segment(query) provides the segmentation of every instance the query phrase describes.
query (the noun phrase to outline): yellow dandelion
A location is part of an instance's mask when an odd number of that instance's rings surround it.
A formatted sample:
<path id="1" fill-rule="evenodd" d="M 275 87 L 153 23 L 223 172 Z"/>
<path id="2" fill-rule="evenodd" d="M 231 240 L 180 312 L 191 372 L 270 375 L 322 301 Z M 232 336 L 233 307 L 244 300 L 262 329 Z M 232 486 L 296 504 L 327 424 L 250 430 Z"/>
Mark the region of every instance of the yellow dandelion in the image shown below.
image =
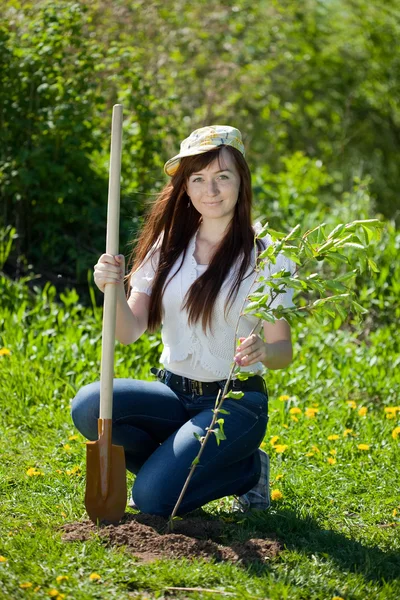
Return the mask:
<path id="1" fill-rule="evenodd" d="M 0 356 L 6 356 L 11 355 L 11 351 L 7 348 L 4 348 L 4 347 L 0 349 Z"/>
<path id="2" fill-rule="evenodd" d="M 290 415 L 291 414 L 294 415 L 298 414 L 302 414 L 302 410 L 301 409 L 297 407 L 294 407 L 289 410 Z"/>
<path id="3" fill-rule="evenodd" d="M 286 424 L 282 424 L 282 428 L 283 427 L 287 429 L 290 427 Z"/>
<path id="4" fill-rule="evenodd" d="M 54 588 L 49 590 L 48 595 L 52 597 L 55 597 L 59 595 L 59 593 L 57 589 Z"/>
<path id="5" fill-rule="evenodd" d="M 344 600 L 344 598 L 338 596 L 334 596 L 333 598 L 332 596 L 332 600 Z"/>
<path id="6" fill-rule="evenodd" d="M 330 454 L 334 456 L 337 454 L 337 450 L 336 449 L 332 449 L 331 451 L 330 449 Z"/>
<path id="7" fill-rule="evenodd" d="M 288 445 L 280 444 L 276 445 L 274 447 L 277 453 L 281 453 L 285 452 L 285 451 L 288 447 Z"/>
<path id="8" fill-rule="evenodd" d="M 400 426 L 393 429 L 392 434 L 393 439 L 397 439 L 400 433 Z"/>
<path id="9" fill-rule="evenodd" d="M 387 413 L 386 416 L 387 419 L 395 419 L 396 417 L 396 413 L 394 412 L 390 412 L 392 413 Z"/>
<path id="10" fill-rule="evenodd" d="M 400 411 L 400 407 L 395 406 L 393 407 L 385 407 L 384 410 L 385 413 L 392 413 L 396 414 L 396 412 Z"/>
<path id="11" fill-rule="evenodd" d="M 345 437 L 349 436 L 348 435 L 353 433 L 353 429 L 345 429 L 343 433 L 343 436 Z"/>
<path id="12" fill-rule="evenodd" d="M 70 436 L 69 436 L 68 440 L 71 441 L 77 440 L 78 439 L 78 435 L 72 435 Z"/>
<path id="13" fill-rule="evenodd" d="M 315 445 L 313 445 L 312 448 L 313 451 L 317 453 L 320 453 L 320 449 Z"/>
<path id="14" fill-rule="evenodd" d="M 329 435 L 327 439 L 331 441 L 337 440 L 339 439 L 339 435 L 335 434 L 331 435 Z"/>
<path id="15" fill-rule="evenodd" d="M 311 457 L 315 455 L 314 454 L 313 452 L 307 452 L 306 455 L 307 457 Z"/>
<path id="16" fill-rule="evenodd" d="M 292 421 L 297 422 L 300 420 L 295 416 L 292 415 L 291 418 Z"/>
<path id="17" fill-rule="evenodd" d="M 315 418 L 316 413 L 320 411 L 318 410 L 320 409 L 307 407 L 305 411 L 305 416 L 308 418 Z"/>
<path id="18" fill-rule="evenodd" d="M 64 472 L 62 470 L 58 469 L 56 469 L 56 473 L 62 474 Z"/>
<path id="19" fill-rule="evenodd" d="M 277 474 L 275 478 L 276 482 L 277 481 L 283 478 L 285 476 L 282 474 Z"/>
<path id="20" fill-rule="evenodd" d="M 359 416 L 363 417 L 364 416 L 367 414 L 368 408 L 366 407 L 361 407 L 358 411 Z"/>
<path id="21" fill-rule="evenodd" d="M 67 581 L 69 578 L 70 577 L 63 575 L 59 575 L 61 576 L 57 576 L 56 579 L 57 583 L 59 583 L 63 581 Z"/>
<path id="22" fill-rule="evenodd" d="M 263 441 L 260 446 L 260 448 L 265 450 L 267 449 L 267 445 L 265 441 Z"/>
<path id="23" fill-rule="evenodd" d="M 279 395 L 279 400 L 282 401 L 286 401 L 290 399 L 291 398 L 287 395 L 281 395 L 280 397 Z"/>
<path id="24" fill-rule="evenodd" d="M 38 476 L 43 475 L 43 472 L 33 467 L 27 470 L 26 475 L 31 476 Z"/>
<path id="25" fill-rule="evenodd" d="M 22 589 L 27 589 L 31 587 L 32 587 L 33 584 L 30 582 L 25 582 L 23 583 L 22 583 L 18 586 Z"/>
<path id="26" fill-rule="evenodd" d="M 394 509 L 392 513 L 392 516 L 395 517 L 397 516 L 397 509 Z"/>
<path id="27" fill-rule="evenodd" d="M 357 405 L 355 401 L 351 400 L 349 401 L 347 401 L 348 407 L 352 409 L 356 409 L 357 407 Z"/>
<path id="28" fill-rule="evenodd" d="M 69 451 L 71 448 L 70 444 L 66 443 L 68 444 L 66 444 L 63 446 L 66 451 Z"/>
<path id="29" fill-rule="evenodd" d="M 370 446 L 367 444 L 359 444 L 358 447 L 359 450 L 363 450 L 364 451 L 369 450 Z"/>
<path id="30" fill-rule="evenodd" d="M 273 447 L 274 446 L 279 438 L 279 436 L 273 436 L 270 441 L 270 443 Z"/>
<path id="31" fill-rule="evenodd" d="M 93 580 L 97 580 L 101 579 L 101 576 L 100 575 L 96 573 L 92 573 L 89 577 L 89 579 Z"/>
<path id="32" fill-rule="evenodd" d="M 332 465 L 336 464 L 336 462 L 337 462 L 335 458 L 329 457 L 328 456 L 327 462 Z"/>
<path id="33" fill-rule="evenodd" d="M 41 586 L 36 586 L 33 591 L 36 593 L 37 592 L 40 590 Z"/>
<path id="34" fill-rule="evenodd" d="M 274 501 L 281 500 L 283 497 L 283 495 L 281 491 L 277 489 L 275 489 L 271 491 L 271 499 Z"/>
<path id="35" fill-rule="evenodd" d="M 0 563 L 3 562 L 7 562 L 8 559 L 5 557 L 1 555 L 0 556 Z"/>
<path id="36" fill-rule="evenodd" d="M 60 513 L 63 518 L 66 518 L 67 516 L 65 512 L 62 512 Z"/>

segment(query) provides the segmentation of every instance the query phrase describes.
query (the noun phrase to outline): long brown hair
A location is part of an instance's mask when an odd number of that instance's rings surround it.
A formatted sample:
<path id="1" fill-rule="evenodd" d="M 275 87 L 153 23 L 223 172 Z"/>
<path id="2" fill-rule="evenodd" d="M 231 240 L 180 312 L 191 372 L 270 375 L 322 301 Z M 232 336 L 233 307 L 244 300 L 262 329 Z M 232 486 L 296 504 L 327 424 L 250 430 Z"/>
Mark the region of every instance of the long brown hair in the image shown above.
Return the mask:
<path id="1" fill-rule="evenodd" d="M 186 183 L 191 173 L 201 171 L 217 158 L 221 169 L 220 154 L 222 148 L 226 148 L 231 154 L 235 162 L 241 181 L 238 198 L 233 217 L 222 240 L 217 248 L 207 269 L 190 287 L 184 299 L 183 306 L 187 311 L 190 326 L 201 318 L 204 332 L 207 326 L 211 327 L 213 308 L 219 292 L 233 264 L 242 256 L 241 263 L 229 292 L 225 306 L 225 315 L 229 301 L 234 301 L 241 283 L 250 264 L 254 245 L 254 233 L 251 222 L 252 192 L 250 170 L 241 152 L 230 146 L 220 146 L 205 153 L 181 159 L 178 170 L 158 195 L 146 218 L 136 246 L 129 259 L 128 264 L 132 262 L 132 267 L 126 279 L 142 264 L 146 257 L 162 234 L 159 263 L 152 286 L 148 323 L 148 331 L 153 332 L 160 326 L 162 318 L 162 297 L 168 274 L 178 258 L 183 255 L 177 274 L 183 263 L 189 242 L 200 225 L 201 215 L 192 204 L 188 207 L 189 198 L 186 191 Z M 260 252 L 264 247 L 263 243 L 257 239 L 257 248 Z"/>

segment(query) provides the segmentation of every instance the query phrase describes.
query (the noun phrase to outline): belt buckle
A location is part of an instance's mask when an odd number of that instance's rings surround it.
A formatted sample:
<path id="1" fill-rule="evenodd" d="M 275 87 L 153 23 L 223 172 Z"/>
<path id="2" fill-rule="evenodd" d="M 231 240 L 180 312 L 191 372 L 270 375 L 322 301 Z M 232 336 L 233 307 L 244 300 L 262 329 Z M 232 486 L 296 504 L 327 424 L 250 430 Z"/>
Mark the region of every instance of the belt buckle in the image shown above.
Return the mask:
<path id="1" fill-rule="evenodd" d="M 203 391 L 202 382 L 194 380 L 191 380 L 191 391 L 199 395 L 203 395 Z"/>

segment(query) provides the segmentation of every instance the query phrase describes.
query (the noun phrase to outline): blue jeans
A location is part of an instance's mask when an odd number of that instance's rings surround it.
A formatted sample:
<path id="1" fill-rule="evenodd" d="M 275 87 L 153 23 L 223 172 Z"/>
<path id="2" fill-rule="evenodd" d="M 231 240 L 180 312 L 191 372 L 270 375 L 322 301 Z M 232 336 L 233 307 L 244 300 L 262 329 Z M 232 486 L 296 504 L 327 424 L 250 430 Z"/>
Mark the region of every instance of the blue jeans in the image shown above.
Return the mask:
<path id="1" fill-rule="evenodd" d="M 132 495 L 136 505 L 142 512 L 156 515 L 169 516 L 172 512 L 200 446 L 193 433 L 204 436 L 212 418 L 216 395 L 207 396 L 189 393 L 178 393 L 169 387 L 168 374 L 165 382 L 124 379 L 113 379 L 113 416 L 112 443 L 124 447 L 127 469 L 136 474 Z M 261 468 L 258 448 L 264 437 L 268 420 L 268 396 L 260 392 L 246 392 L 240 400 L 225 399 L 223 407 L 230 414 L 223 414 L 226 439 L 217 444 L 213 433 L 209 439 L 180 506 L 179 514 L 187 513 L 213 500 L 230 495 L 242 495 L 248 491 L 258 482 Z M 71 415 L 76 428 L 90 441 L 98 440 L 97 423 L 99 416 L 100 382 L 94 382 L 81 388 L 72 403 Z"/>

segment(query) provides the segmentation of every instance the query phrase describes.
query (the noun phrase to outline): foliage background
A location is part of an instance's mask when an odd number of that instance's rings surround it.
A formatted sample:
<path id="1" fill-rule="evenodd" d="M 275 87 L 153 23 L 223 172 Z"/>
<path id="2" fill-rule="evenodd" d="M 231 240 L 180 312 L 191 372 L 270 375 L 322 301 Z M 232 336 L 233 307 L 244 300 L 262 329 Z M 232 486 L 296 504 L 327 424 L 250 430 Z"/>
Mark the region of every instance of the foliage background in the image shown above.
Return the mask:
<path id="1" fill-rule="evenodd" d="M 354 178 L 370 183 L 371 201 L 355 208 L 371 215 L 381 214 L 397 223 L 399 218 L 400 115 L 399 111 L 400 57 L 394 50 L 400 31 L 400 1 L 331 0 L 273 1 L 160 1 L 129 0 L 35 1 L 2 0 L 0 34 L 0 189 L 1 205 L 0 226 L 15 225 L 18 237 L 5 269 L 13 277 L 27 273 L 30 264 L 42 283 L 49 280 L 60 288 L 74 285 L 87 300 L 87 272 L 104 249 L 111 108 L 114 103 L 121 102 L 125 110 L 121 214 L 121 248 L 125 253 L 140 224 L 146 207 L 167 180 L 161 166 L 179 150 L 179 142 L 194 129 L 212 123 L 232 123 L 242 131 L 253 176 L 256 213 L 275 221 L 274 226 L 324 219 L 335 209 L 350 210 Z"/>

